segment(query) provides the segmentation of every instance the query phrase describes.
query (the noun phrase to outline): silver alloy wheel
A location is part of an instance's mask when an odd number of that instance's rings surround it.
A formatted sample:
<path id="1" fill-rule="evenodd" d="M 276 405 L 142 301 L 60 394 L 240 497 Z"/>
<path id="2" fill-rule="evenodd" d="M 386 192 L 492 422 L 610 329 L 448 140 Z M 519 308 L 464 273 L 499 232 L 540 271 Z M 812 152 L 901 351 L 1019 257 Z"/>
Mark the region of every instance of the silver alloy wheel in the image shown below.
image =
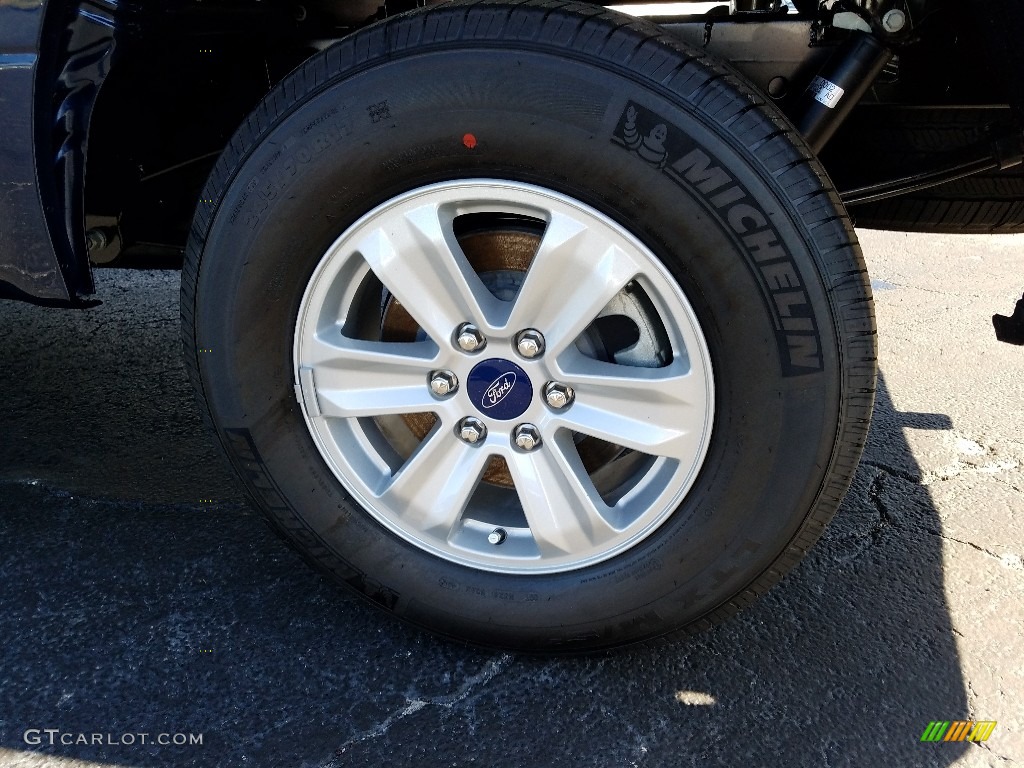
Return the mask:
<path id="1" fill-rule="evenodd" d="M 713 383 L 709 352 L 694 312 L 674 279 L 653 254 L 624 228 L 581 202 L 536 186 L 500 180 L 461 180 L 422 187 L 387 201 L 358 220 L 330 246 L 311 277 L 300 306 L 295 332 L 294 363 L 299 402 L 316 447 L 340 482 L 378 522 L 407 541 L 446 560 L 489 571 L 520 574 L 561 572 L 588 566 L 630 549 L 669 519 L 693 483 L 707 453 L 713 418 Z M 486 214 L 520 218 L 540 226 L 539 246 L 511 296 L 470 265 L 457 236 L 458 217 Z M 612 311 L 636 327 L 637 341 L 606 360 L 594 354 L 595 321 Z M 414 341 L 382 340 L 381 317 L 388 303 L 399 303 L 420 326 Z M 517 336 L 526 328 L 543 333 L 544 353 L 528 360 L 517 352 Z M 570 406 L 556 411 L 545 403 L 545 383 L 553 380 L 572 388 Z M 458 328 L 473 324 L 487 342 L 484 352 L 468 353 L 458 345 Z M 613 449 L 599 467 L 585 465 L 577 446 L 588 439 Z M 462 385 L 443 399 L 430 390 L 431 375 L 450 370 Z M 518 448 L 513 434 L 523 423 L 535 425 L 542 438 L 534 451 Z M 460 439 L 457 425 L 469 416 L 484 423 L 486 434 L 475 444 Z M 421 439 L 410 433 L 402 419 L 432 414 L 432 429 Z M 489 464 L 506 463 L 511 487 L 502 487 L 484 479 Z M 487 398 L 505 402 L 505 412 L 490 411 Z M 474 398 L 473 381 L 483 382 Z"/>

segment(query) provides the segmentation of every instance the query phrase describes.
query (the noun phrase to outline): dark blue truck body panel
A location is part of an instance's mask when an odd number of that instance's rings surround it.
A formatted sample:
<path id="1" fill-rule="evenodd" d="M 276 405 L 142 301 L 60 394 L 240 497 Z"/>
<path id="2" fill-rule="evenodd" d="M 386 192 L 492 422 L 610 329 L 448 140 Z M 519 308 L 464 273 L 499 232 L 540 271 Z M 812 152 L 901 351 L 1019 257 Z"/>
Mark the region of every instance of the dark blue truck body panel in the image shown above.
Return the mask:
<path id="1" fill-rule="evenodd" d="M 34 148 L 35 144 L 34 86 L 40 61 L 39 52 L 44 13 L 42 2 L 34 3 L 21 0 L 0 0 L 0 280 L 33 297 L 61 301 L 70 300 L 71 296 L 57 257 L 47 224 Z"/>

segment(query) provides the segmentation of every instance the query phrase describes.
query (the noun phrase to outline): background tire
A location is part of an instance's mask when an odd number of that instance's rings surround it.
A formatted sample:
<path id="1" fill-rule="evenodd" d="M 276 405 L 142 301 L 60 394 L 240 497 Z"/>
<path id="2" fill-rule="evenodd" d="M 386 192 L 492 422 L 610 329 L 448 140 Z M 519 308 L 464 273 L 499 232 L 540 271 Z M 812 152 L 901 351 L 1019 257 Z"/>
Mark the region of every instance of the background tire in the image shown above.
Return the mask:
<path id="1" fill-rule="evenodd" d="M 941 166 L 950 154 L 982 143 L 1012 130 L 1011 109 L 947 109 L 905 108 L 868 105 L 854 111 L 832 144 L 823 151 L 822 160 L 839 189 L 853 188 L 887 177 L 910 175 L 922 168 Z M 990 171 L 885 200 L 849 206 L 858 227 L 899 231 L 962 234 L 1009 234 L 1024 231 L 1024 166 L 1019 165 L 1004 170 Z"/>
<path id="2" fill-rule="evenodd" d="M 802 557 L 834 513 L 855 471 L 871 414 L 875 375 L 874 328 L 866 272 L 851 228 L 826 177 L 789 125 L 737 78 L 651 26 L 592 6 L 555 3 L 471 3 L 403 15 L 359 32 L 307 62 L 277 87 L 239 130 L 212 174 L 195 219 L 183 275 L 182 314 L 186 361 L 204 409 L 250 494 L 274 524 L 312 563 L 403 619 L 453 637 L 487 645 L 538 650 L 593 650 L 706 626 L 754 600 Z M 307 422 L 316 408 L 302 379 L 300 311 L 326 256 L 354 247 L 342 237 L 412 192 L 422 194 L 459 179 L 512 183 L 570 202 L 590 222 L 606 220 L 647 255 L 688 305 L 705 344 L 714 382 L 711 437 L 678 506 L 625 546 L 535 572 L 448 557 L 397 529 L 343 476 Z M 499 359 L 514 359 L 512 329 L 488 341 Z M 515 218 L 486 223 L 485 233 L 516 231 L 530 222 Z M 385 277 L 374 295 L 385 319 L 394 301 Z M 379 344 L 389 331 L 379 327 L 340 331 Z M 368 306 L 338 280 L 338 307 Z M 593 272 L 584 265 L 564 272 L 567 292 Z M 669 326 L 680 320 L 656 305 L 648 316 Z M 351 279 L 351 290 L 374 283 L 365 270 Z M 453 338 L 433 338 L 434 348 L 451 352 Z M 640 400 L 636 418 L 660 411 Z M 580 385 L 575 409 L 589 396 Z"/>

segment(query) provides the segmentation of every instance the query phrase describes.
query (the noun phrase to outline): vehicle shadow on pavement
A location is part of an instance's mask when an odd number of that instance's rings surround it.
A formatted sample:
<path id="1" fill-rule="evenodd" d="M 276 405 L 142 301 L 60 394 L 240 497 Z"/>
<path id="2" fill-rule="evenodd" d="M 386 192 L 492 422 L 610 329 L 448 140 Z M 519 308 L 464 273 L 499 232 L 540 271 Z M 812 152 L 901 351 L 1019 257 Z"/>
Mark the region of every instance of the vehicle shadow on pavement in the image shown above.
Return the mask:
<path id="1" fill-rule="evenodd" d="M 83 766 L 365 766 L 528 766 L 717 765 L 740 766 L 948 766 L 977 745 L 919 742 L 928 721 L 968 719 L 968 703 L 944 591 L 940 520 L 902 433 L 904 428 L 949 428 L 942 415 L 898 413 L 882 381 L 869 445 L 851 491 L 837 518 L 807 560 L 753 607 L 710 632 L 600 656 L 558 660 L 470 650 L 416 631 L 326 585 L 274 536 L 240 497 L 199 422 L 177 354 L 176 274 L 101 272 L 104 306 L 80 314 L 1 304 L 0 391 L 0 765 Z M 141 744 L 142 732 L 150 743 L 163 734 L 202 735 L 202 744 Z M 77 744 L 80 734 L 115 744 Z"/>

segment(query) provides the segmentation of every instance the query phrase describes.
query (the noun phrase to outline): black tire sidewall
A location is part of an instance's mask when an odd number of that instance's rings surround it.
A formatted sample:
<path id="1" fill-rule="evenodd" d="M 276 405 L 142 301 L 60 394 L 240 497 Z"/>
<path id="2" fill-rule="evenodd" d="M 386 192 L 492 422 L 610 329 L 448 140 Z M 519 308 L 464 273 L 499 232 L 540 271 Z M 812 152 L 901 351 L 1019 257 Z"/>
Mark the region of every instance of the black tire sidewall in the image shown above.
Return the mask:
<path id="1" fill-rule="evenodd" d="M 398 58 L 326 86 L 280 120 L 246 158 L 221 200 L 205 243 L 198 286 L 196 341 L 206 400 L 229 454 L 258 501 L 319 564 L 405 618 L 448 634 L 500 645 L 609 644 L 646 637 L 695 620 L 741 592 L 779 557 L 813 507 L 835 450 L 843 378 L 838 332 L 816 244 L 774 176 L 743 146 L 742 125 L 722 126 L 694 106 L 592 62 L 560 58 L 543 52 L 477 51 L 464 47 Z M 455 178 L 502 178 L 535 184 L 577 198 L 628 228 L 662 260 L 693 306 L 710 349 L 715 380 L 716 413 L 710 450 L 695 485 L 671 518 L 632 550 L 586 569 L 541 576 L 510 576 L 473 570 L 430 556 L 387 531 L 357 505 L 319 455 L 295 397 L 292 349 L 300 300 L 320 258 L 343 231 L 375 206 L 410 189 Z M 821 371 L 790 376 L 777 343 L 777 323 L 764 296 L 764 278 L 708 197 L 615 141 L 629 104 L 660 120 L 712 158 L 764 213 L 797 270 L 820 333 Z"/>

